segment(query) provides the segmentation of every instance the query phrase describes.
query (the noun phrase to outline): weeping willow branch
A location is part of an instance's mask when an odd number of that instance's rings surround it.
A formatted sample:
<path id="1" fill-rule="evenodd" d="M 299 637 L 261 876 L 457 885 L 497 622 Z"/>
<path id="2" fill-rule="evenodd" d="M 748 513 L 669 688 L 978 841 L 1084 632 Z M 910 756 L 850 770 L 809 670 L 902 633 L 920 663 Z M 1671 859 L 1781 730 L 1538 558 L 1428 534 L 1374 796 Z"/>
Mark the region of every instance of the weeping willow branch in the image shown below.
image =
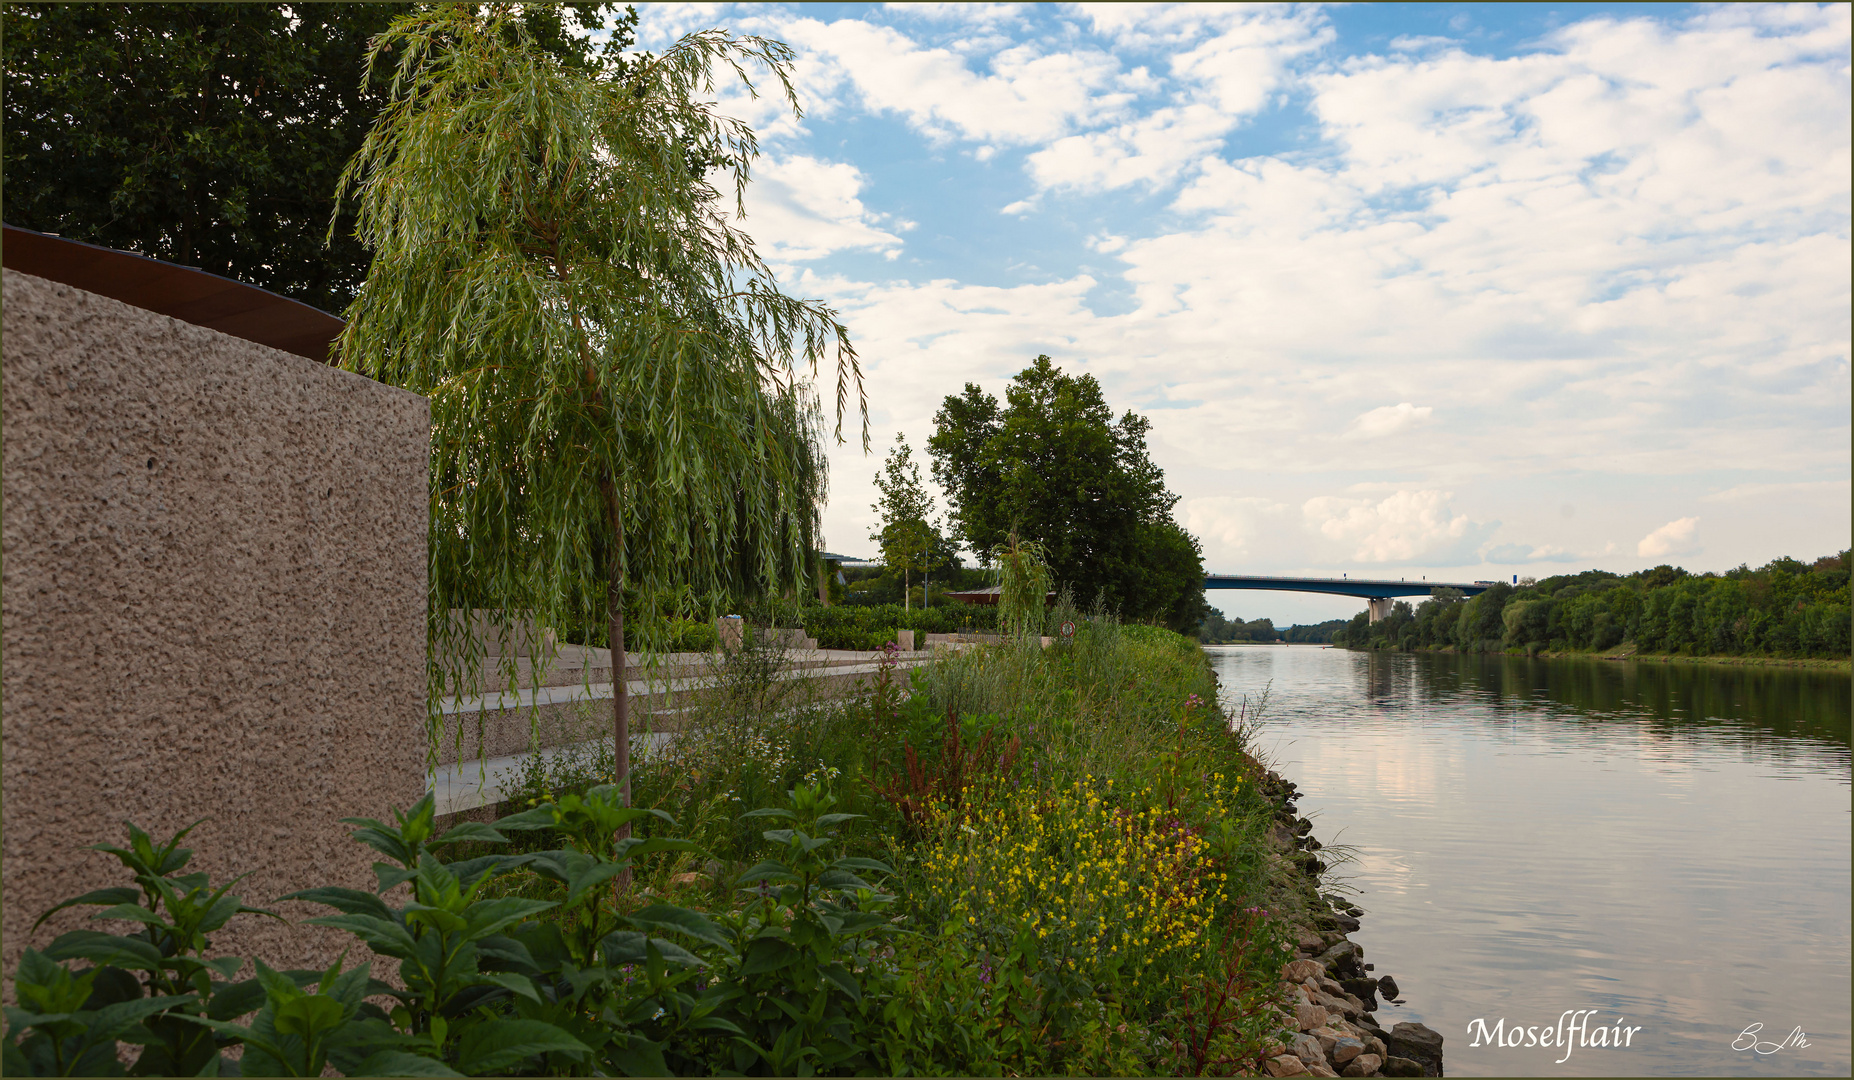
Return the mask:
<path id="1" fill-rule="evenodd" d="M 783 295 L 738 221 L 757 143 L 747 124 L 718 114 L 712 100 L 718 74 L 758 92 L 748 73 L 760 70 L 797 114 L 789 73 L 793 53 L 782 43 L 712 31 L 688 36 L 658 56 L 618 60 L 600 72 L 565 66 L 534 45 L 509 6 L 442 5 L 403 16 L 372 43 L 367 69 L 392 64 L 389 102 L 340 182 L 374 262 L 337 346 L 343 367 L 428 396 L 431 410 L 430 675 L 431 763 L 440 751 L 439 698 L 480 688 L 486 649 L 452 611 L 483 609 L 505 630 L 518 621 L 559 628 L 568 639 L 612 645 L 618 681 L 613 732 L 622 750 L 628 737 L 621 678 L 626 630 L 649 651 L 669 615 L 712 615 L 719 598 L 803 587 L 818 537 L 825 486 L 823 405 L 811 388 L 825 366 L 835 367 L 835 438 L 850 407 L 867 422 L 862 376 L 848 333 L 832 308 Z M 499 679 L 515 689 L 516 660 L 504 655 Z M 710 178 L 732 179 L 733 211 Z"/>

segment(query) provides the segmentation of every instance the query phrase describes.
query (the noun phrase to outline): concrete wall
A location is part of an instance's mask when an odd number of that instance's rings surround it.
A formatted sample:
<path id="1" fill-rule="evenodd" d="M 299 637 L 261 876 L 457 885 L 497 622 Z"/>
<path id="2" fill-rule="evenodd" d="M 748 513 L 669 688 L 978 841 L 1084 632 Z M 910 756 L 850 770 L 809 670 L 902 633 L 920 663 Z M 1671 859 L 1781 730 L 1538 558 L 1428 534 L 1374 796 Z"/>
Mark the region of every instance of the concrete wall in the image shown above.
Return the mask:
<path id="1" fill-rule="evenodd" d="M 292 355 L 9 270 L 4 273 L 4 464 L 0 490 L 0 635 L 5 970 L 10 976 L 22 950 L 84 923 L 74 911 L 29 934 L 32 921 L 55 901 L 104 885 L 129 883 L 113 858 L 83 847 L 123 839 L 125 818 L 162 837 L 203 816 L 191 839 L 195 864 L 218 880 L 254 870 L 235 892 L 254 905 L 314 883 L 372 887 L 372 852 L 349 840 L 341 816 L 382 816 L 423 796 L 428 408 L 424 398 Z M 277 967 L 323 967 L 351 937 L 243 916 L 213 938 L 216 953 L 260 956 Z M 294 903 L 276 907 L 293 921 L 329 912 Z"/>

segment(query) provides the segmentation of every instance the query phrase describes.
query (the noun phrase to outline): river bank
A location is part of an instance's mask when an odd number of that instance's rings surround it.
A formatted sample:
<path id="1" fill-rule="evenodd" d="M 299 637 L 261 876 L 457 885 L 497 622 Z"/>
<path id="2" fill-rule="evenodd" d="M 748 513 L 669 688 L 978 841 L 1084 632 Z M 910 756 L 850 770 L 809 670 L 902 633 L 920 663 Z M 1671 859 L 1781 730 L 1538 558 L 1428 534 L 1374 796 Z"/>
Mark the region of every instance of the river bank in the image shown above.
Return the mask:
<path id="1" fill-rule="evenodd" d="M 1391 973 L 1378 973 L 1349 934 L 1359 928 L 1366 911 L 1323 886 L 1322 877 L 1332 865 L 1319 853 L 1327 849 L 1313 834 L 1312 821 L 1296 815 L 1297 785 L 1272 770 L 1265 772 L 1261 790 L 1276 807 L 1270 842 L 1284 870 L 1285 908 L 1297 957 L 1283 966 L 1282 983 L 1292 1010 L 1282 1014 L 1293 1041 L 1270 1048 L 1264 1068 L 1269 1076 L 1442 1077 L 1442 1035 L 1419 1023 L 1397 1023 L 1387 1030 L 1376 1019 L 1380 997 L 1399 1002 L 1403 990 Z"/>
<path id="2" fill-rule="evenodd" d="M 1399 652 L 1545 659 L 1560 660 L 1631 661 L 1666 664 L 1796 668 L 1847 672 L 1854 671 L 1854 662 L 1849 659 L 1752 656 L 1724 654 L 1685 655 L 1638 652 L 1626 647 L 1602 652 L 1555 650 L 1524 651 L 1520 650 L 1465 652 L 1454 647 L 1402 649 L 1376 649 L 1337 645 L 1332 647 L 1354 652 Z"/>

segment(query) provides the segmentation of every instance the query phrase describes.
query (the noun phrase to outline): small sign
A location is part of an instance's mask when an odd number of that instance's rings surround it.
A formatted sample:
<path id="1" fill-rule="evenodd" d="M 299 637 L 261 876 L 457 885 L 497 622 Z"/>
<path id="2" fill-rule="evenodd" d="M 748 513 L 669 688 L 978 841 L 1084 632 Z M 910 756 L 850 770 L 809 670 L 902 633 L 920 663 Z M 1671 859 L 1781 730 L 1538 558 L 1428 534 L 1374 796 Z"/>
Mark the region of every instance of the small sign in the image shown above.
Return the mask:
<path id="1" fill-rule="evenodd" d="M 1076 624 L 1072 621 L 1064 621 L 1058 630 L 1063 638 L 1072 638 L 1076 631 Z"/>

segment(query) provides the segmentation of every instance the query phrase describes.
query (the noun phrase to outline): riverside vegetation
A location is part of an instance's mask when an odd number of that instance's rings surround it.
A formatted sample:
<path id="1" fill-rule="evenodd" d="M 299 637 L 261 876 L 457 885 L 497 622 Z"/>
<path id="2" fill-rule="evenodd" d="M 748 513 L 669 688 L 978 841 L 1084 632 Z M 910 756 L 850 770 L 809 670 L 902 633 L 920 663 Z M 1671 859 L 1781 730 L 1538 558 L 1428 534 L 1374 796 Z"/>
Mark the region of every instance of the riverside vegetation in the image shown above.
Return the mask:
<path id="1" fill-rule="evenodd" d="M 1373 625 L 1362 612 L 1332 640 L 1351 647 L 1377 649 L 1448 649 L 1464 652 L 1604 652 L 1619 649 L 1641 654 L 1832 659 L 1846 662 L 1850 656 L 1849 551 L 1805 563 L 1785 557 L 1753 570 L 1745 565 L 1726 573 L 1697 575 L 1666 565 L 1624 577 L 1597 570 L 1511 585 L 1498 584 L 1469 600 L 1440 595 L 1414 608 L 1399 601 L 1388 616 Z"/>
<path id="2" fill-rule="evenodd" d="M 499 820 L 437 828 L 431 798 L 385 822 L 355 819 L 355 839 L 379 851 L 377 889 L 316 888 L 284 898 L 325 908 L 313 922 L 352 933 L 355 947 L 326 971 L 275 971 L 258 959 L 215 956 L 209 938 L 230 920 L 275 917 L 188 870 L 184 834 L 160 843 L 132 827 L 126 847 L 108 848 L 135 883 L 84 895 L 64 904 L 97 908 L 97 926 L 33 944 L 18 968 L 4 1049 L 7 1074 L 154 1074 L 628 1075 L 674 1073 L 971 1075 L 1224 1073 L 1262 1069 L 1295 1033 L 1281 966 L 1293 957 L 1299 870 L 1271 846 L 1277 806 L 1245 744 L 1245 729 L 1216 706 L 1214 678 L 1195 642 L 1161 629 L 1084 617 L 1063 606 L 1050 613 L 1078 630 L 1044 649 L 1030 636 L 942 657 L 900 678 L 892 664 L 851 701 L 805 704 L 750 654 L 729 659 L 724 689 L 633 774 L 634 806 L 626 807 L 598 759 L 533 778 Z"/>

